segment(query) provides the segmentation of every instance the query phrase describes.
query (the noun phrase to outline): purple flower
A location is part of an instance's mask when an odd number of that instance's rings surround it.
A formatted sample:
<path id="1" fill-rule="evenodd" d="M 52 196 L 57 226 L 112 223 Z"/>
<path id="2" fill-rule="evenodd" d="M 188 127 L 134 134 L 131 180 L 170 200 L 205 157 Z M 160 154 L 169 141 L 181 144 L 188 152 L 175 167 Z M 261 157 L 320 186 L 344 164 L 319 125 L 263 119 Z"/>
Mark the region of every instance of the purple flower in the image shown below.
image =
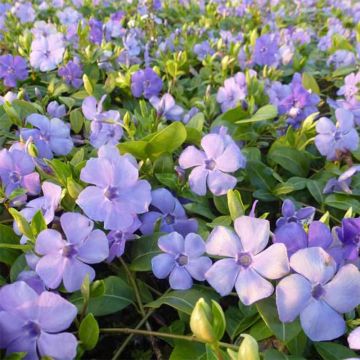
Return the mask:
<path id="1" fill-rule="evenodd" d="M 16 2 L 12 10 L 12 11 L 15 15 L 20 21 L 22 23 L 30 23 L 34 21 L 35 19 L 36 14 L 31 2 L 26 2 L 22 3 L 20 2 Z"/>
<path id="2" fill-rule="evenodd" d="M 131 90 L 133 95 L 137 98 L 143 96 L 147 99 L 149 99 L 153 96 L 158 96 L 158 95 L 162 89 L 163 83 L 159 75 L 150 68 L 146 68 L 145 70 L 139 70 L 132 74 L 131 81 Z"/>
<path id="3" fill-rule="evenodd" d="M 344 95 L 346 99 L 346 100 L 350 101 L 355 98 L 359 91 L 360 81 L 360 72 L 356 73 L 352 73 L 346 76 L 344 80 L 344 85 L 338 90 L 337 95 Z"/>
<path id="4" fill-rule="evenodd" d="M 66 83 L 67 84 L 72 86 L 76 89 L 80 88 L 82 84 L 83 83 L 82 78 L 83 73 L 81 65 L 75 61 L 70 61 L 64 66 L 58 69 L 58 75 L 61 76 Z"/>
<path id="5" fill-rule="evenodd" d="M 22 81 L 27 79 L 28 75 L 27 66 L 26 60 L 20 56 L 4 55 L 0 57 L 0 78 L 2 78 L 5 86 L 10 87 L 15 87 L 18 81 Z"/>
<path id="6" fill-rule="evenodd" d="M 193 279 L 200 281 L 204 281 L 206 271 L 210 268 L 212 261 L 206 256 L 202 256 L 205 252 L 205 244 L 202 238 L 198 235 L 194 233 L 189 233 L 185 238 L 177 232 L 172 233 L 159 237 L 158 244 L 159 248 L 164 252 L 154 257 L 151 262 L 154 275 L 159 279 L 163 279 L 169 276 L 170 288 L 177 290 L 185 290 L 191 288 L 193 284 Z"/>
<path id="7" fill-rule="evenodd" d="M 89 34 L 89 38 L 91 42 L 97 45 L 101 45 L 102 40 L 103 36 L 103 25 L 101 21 L 92 18 L 92 19 L 89 20 L 90 31 Z"/>
<path id="8" fill-rule="evenodd" d="M 337 69 L 343 67 L 348 67 L 354 65 L 356 62 L 355 54 L 351 51 L 345 50 L 337 50 L 330 56 L 327 62 L 328 67 L 332 64 L 336 70 Z"/>
<path id="9" fill-rule="evenodd" d="M 0 348 L 7 348 L 7 354 L 19 352 L 27 353 L 24 360 L 37 360 L 41 357 L 50 357 L 56 359 L 73 359 L 76 355 L 77 341 L 74 335 L 69 332 L 64 332 L 71 324 L 76 317 L 77 311 L 75 306 L 57 294 L 46 291 L 39 294 L 35 291 L 23 281 L 18 281 L 12 284 L 3 286 L 0 290 L 0 300 L 2 311 L 0 308 Z"/>
<path id="10" fill-rule="evenodd" d="M 82 17 L 82 15 L 76 10 L 70 7 L 66 7 L 64 10 L 60 11 L 57 12 L 57 15 L 61 24 L 64 25 L 70 25 L 77 24 Z"/>
<path id="11" fill-rule="evenodd" d="M 31 66 L 43 72 L 54 70 L 57 66 L 62 61 L 65 50 L 65 45 L 63 39 L 63 35 L 59 33 L 55 33 L 57 34 L 52 34 L 47 37 L 39 37 L 34 39 L 31 46 L 30 61 Z"/>
<path id="12" fill-rule="evenodd" d="M 42 185 L 43 196 L 34 199 L 27 203 L 25 208 L 20 211 L 20 212 L 25 219 L 30 222 L 35 214 L 41 209 L 46 225 L 52 222 L 54 218 L 55 212 L 60 203 L 61 195 L 61 187 L 53 183 L 46 181 L 44 181 Z M 16 222 L 14 222 L 14 230 L 17 234 L 21 234 L 18 228 Z M 21 244 L 26 243 L 27 239 L 24 235 L 21 240 Z"/>
<path id="13" fill-rule="evenodd" d="M 337 178 L 339 179 L 333 178 L 329 179 L 324 188 L 323 191 L 324 194 L 327 194 L 335 192 L 343 192 L 351 194 L 352 192 L 350 186 L 352 179 L 352 178 L 356 173 L 360 171 L 360 165 L 356 165 L 352 166 Z"/>
<path id="14" fill-rule="evenodd" d="M 140 231 L 145 235 L 151 235 L 154 231 L 154 227 L 160 220 L 160 231 L 169 233 L 175 231 L 184 236 L 191 232 L 197 232 L 198 226 L 196 219 L 188 219 L 184 209 L 178 200 L 166 189 L 160 188 L 151 192 L 152 200 L 150 206 L 150 211 L 141 216 L 142 226 L 141 224 Z"/>
<path id="15" fill-rule="evenodd" d="M 103 221 L 105 229 L 124 231 L 132 225 L 137 214 L 141 214 L 147 212 L 151 199 L 151 188 L 149 183 L 144 180 L 139 180 L 139 173 L 136 161 L 132 156 L 128 155 L 121 156 L 117 148 L 107 145 L 100 147 L 98 154 L 99 158 L 92 158 L 88 160 L 80 175 L 80 179 L 85 182 L 93 185 L 86 188 L 81 192 L 76 202 L 80 206 L 87 216 L 96 221 Z"/>
<path id="16" fill-rule="evenodd" d="M 195 43 L 194 50 L 193 48 L 195 54 L 196 54 L 199 61 L 203 61 L 208 55 L 213 55 L 215 52 L 210 45 L 211 44 L 207 41 L 203 41 L 202 43 L 196 44 Z"/>
<path id="17" fill-rule="evenodd" d="M 54 155 L 66 155 L 73 149 L 73 142 L 70 135 L 70 126 L 58 118 L 54 118 L 50 120 L 45 116 L 38 114 L 32 114 L 27 117 L 26 122 L 36 127 L 32 129 L 28 128 L 22 128 L 20 131 L 21 137 L 26 141 L 31 138 L 35 145 L 39 153 L 39 157 L 42 158 L 52 159 Z"/>
<path id="18" fill-rule="evenodd" d="M 134 217 L 134 221 L 127 229 L 123 230 L 111 230 L 107 236 L 109 243 L 109 255 L 106 262 L 112 262 L 115 257 L 119 257 L 123 255 L 125 249 L 125 245 L 128 240 L 133 240 L 138 237 L 133 233 L 140 227 L 141 223 L 137 217 Z"/>
<path id="19" fill-rule="evenodd" d="M 219 88 L 216 99 L 221 106 L 222 112 L 225 112 L 230 109 L 234 108 L 239 105 L 240 102 L 246 98 L 247 93 L 247 89 L 246 78 L 244 73 L 239 72 L 235 76 L 228 79 L 224 81 L 224 86 Z"/>
<path id="20" fill-rule="evenodd" d="M 237 145 L 233 141 L 227 142 L 225 137 L 219 134 L 208 134 L 201 139 L 201 146 L 204 151 L 199 150 L 193 146 L 189 146 L 184 150 L 180 156 L 179 161 L 180 166 L 185 169 L 194 167 L 189 176 L 189 182 L 191 190 L 198 195 L 205 195 L 208 187 L 213 194 L 217 196 L 224 195 L 229 190 L 234 188 L 237 182 L 236 178 L 226 173 L 232 173 L 241 168 L 244 168 L 246 164 L 246 159 Z"/>
<path id="21" fill-rule="evenodd" d="M 35 170 L 35 165 L 32 158 L 24 151 L 15 149 L 11 150 L 4 149 L 0 151 L 0 177 L 2 182 L 5 187 L 5 193 L 8 197 L 13 191 L 21 188 L 26 189 L 29 194 L 35 195 L 40 192 L 40 183 L 39 174 Z"/>
<path id="22" fill-rule="evenodd" d="M 55 289 L 63 282 L 67 291 L 72 292 L 80 289 L 80 288 L 87 274 L 91 282 L 95 277 L 95 271 L 88 264 L 94 264 L 99 263 L 106 259 L 109 254 L 108 241 L 104 232 L 98 229 L 94 230 L 94 223 L 86 217 L 78 213 L 64 213 L 60 218 L 61 227 L 66 237 L 66 241 L 58 231 L 51 229 L 42 230 L 36 240 L 35 249 L 36 253 L 42 256 L 36 265 L 36 271 L 47 287 Z"/>
<path id="23" fill-rule="evenodd" d="M 352 330 L 348 337 L 348 342 L 349 346 L 351 349 L 360 350 L 360 327 L 355 328 L 357 329 Z"/>
<path id="24" fill-rule="evenodd" d="M 176 104 L 174 99 L 169 93 L 165 93 L 161 98 L 159 98 L 155 96 L 151 97 L 149 101 L 150 101 L 151 105 L 155 108 L 159 117 L 164 116 L 167 120 L 174 121 L 180 121 L 182 117 L 184 112 L 183 108 L 177 105 Z"/>
<path id="25" fill-rule="evenodd" d="M 50 101 L 52 102 L 48 103 L 47 109 L 47 113 L 53 118 L 61 118 L 65 116 L 66 114 L 66 109 L 65 105 L 61 105 L 56 101 Z"/>
<path id="26" fill-rule="evenodd" d="M 198 112 L 199 114 L 199 109 L 196 107 L 192 107 L 184 116 L 182 121 L 183 121 L 184 124 L 187 124 Z"/>
<path id="27" fill-rule="evenodd" d="M 281 278 L 289 272 L 289 266 L 286 248 L 283 244 L 274 244 L 267 248 L 270 234 L 270 230 L 269 221 L 247 216 L 241 216 L 234 221 L 236 235 L 233 231 L 221 226 L 216 227 L 211 233 L 207 241 L 206 246 L 207 253 L 211 255 L 226 257 L 223 259 L 216 261 L 206 273 L 206 279 L 209 283 L 220 295 L 224 296 L 229 294 L 235 286 L 237 292 L 241 301 L 246 305 L 250 305 L 259 300 L 270 296 L 274 290 L 273 285 L 266 279 L 273 280 Z"/>
<path id="28" fill-rule="evenodd" d="M 0 96 L 0 105 L 3 105 L 6 101 L 10 103 L 12 103 L 12 101 L 17 99 L 17 94 L 10 91 L 8 92 L 3 96 Z"/>
<path id="29" fill-rule="evenodd" d="M 319 246 L 306 249 L 302 249 L 290 257 L 290 266 L 296 273 L 288 276 L 280 281 L 276 290 L 276 300 L 279 317 L 282 322 L 292 322 L 299 314 L 302 327 L 306 335 L 313 341 L 325 341 L 334 339 L 344 334 L 346 330 L 346 324 L 341 314 L 352 311 L 360 302 L 360 272 L 353 264 L 344 265 L 336 274 L 336 264 L 333 258 Z"/>
<path id="30" fill-rule="evenodd" d="M 257 39 L 255 44 L 253 56 L 254 62 L 258 65 L 262 66 L 266 65 L 271 66 L 276 65 L 278 61 L 278 50 L 279 50 L 276 38 L 272 35 L 264 34 Z"/>
<path id="31" fill-rule="evenodd" d="M 335 228 L 335 232 L 342 247 L 342 255 L 344 261 L 354 261 L 358 260 L 360 245 L 360 218 L 344 218 L 340 227 Z"/>
<path id="32" fill-rule="evenodd" d="M 40 294 L 46 290 L 45 284 L 35 271 L 31 270 L 25 270 L 18 274 L 17 281 L 23 281 L 40 295 Z"/>
<path id="33" fill-rule="evenodd" d="M 359 136 L 354 126 L 354 117 L 352 113 L 344 109 L 339 108 L 335 112 L 337 121 L 336 126 L 329 118 L 323 117 L 318 120 L 316 124 L 316 128 L 317 134 L 315 138 L 315 144 L 319 152 L 329 160 L 335 160 L 344 152 L 356 150 L 359 144 Z"/>
<path id="34" fill-rule="evenodd" d="M 95 148 L 99 148 L 104 145 L 116 145 L 119 141 L 123 135 L 122 124 L 120 117 L 120 112 L 113 110 L 102 112 L 102 105 L 107 95 L 104 95 L 98 103 L 96 98 L 92 96 L 85 98 L 82 105 L 82 110 L 84 115 L 87 119 L 91 121 L 91 127 L 90 142 Z"/>
<path id="35" fill-rule="evenodd" d="M 304 207 L 300 209 L 296 210 L 295 205 L 290 199 L 285 199 L 282 205 L 282 214 L 283 216 L 278 219 L 275 226 L 280 227 L 284 225 L 284 224 L 294 222 L 300 224 L 306 224 L 311 222 L 314 216 L 315 212 L 315 207 Z"/>

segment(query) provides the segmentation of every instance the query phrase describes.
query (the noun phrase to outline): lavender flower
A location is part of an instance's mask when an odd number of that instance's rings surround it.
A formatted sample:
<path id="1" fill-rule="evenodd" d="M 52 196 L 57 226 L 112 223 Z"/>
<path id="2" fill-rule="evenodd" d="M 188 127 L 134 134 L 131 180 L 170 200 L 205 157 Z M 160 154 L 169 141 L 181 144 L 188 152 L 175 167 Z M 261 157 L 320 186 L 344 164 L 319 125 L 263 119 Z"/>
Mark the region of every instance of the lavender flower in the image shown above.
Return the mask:
<path id="1" fill-rule="evenodd" d="M 0 290 L 0 301 L 1 305 L 0 312 L 0 348 L 6 348 L 8 354 L 23 352 L 28 354 L 23 358 L 26 360 L 37 360 L 41 357 L 50 357 L 56 359 L 73 359 L 76 355 L 77 341 L 74 335 L 69 332 L 64 332 L 71 324 L 76 317 L 77 311 L 75 306 L 57 294 L 46 291 L 39 294 L 35 291 L 23 281 L 18 281 L 12 284 L 3 286 Z"/>
<path id="2" fill-rule="evenodd" d="M 351 51 L 345 50 L 337 50 L 330 56 L 327 62 L 327 66 L 333 65 L 335 69 L 337 69 L 343 67 L 347 67 L 355 64 L 356 62 L 355 54 Z"/>
<path id="3" fill-rule="evenodd" d="M 65 45 L 63 39 L 63 34 L 57 33 L 47 36 L 49 37 L 40 37 L 34 39 L 31 46 L 30 61 L 31 66 L 43 72 L 54 70 L 61 61 L 62 61 L 65 50 Z"/>
<path id="4" fill-rule="evenodd" d="M 143 96 L 147 99 L 149 99 L 153 96 L 158 96 L 162 89 L 163 83 L 159 75 L 150 68 L 146 68 L 145 70 L 139 70 L 132 74 L 131 81 L 131 90 L 133 95 L 137 98 Z"/>
<path id="5" fill-rule="evenodd" d="M 338 90 L 337 95 L 344 95 L 346 99 L 346 100 L 350 101 L 353 100 L 358 93 L 359 92 L 360 80 L 360 72 L 356 73 L 352 73 L 346 76 L 344 80 L 344 85 Z"/>
<path id="6" fill-rule="evenodd" d="M 91 282 L 95 277 L 95 271 L 88 264 L 94 264 L 99 263 L 106 259 L 109 254 L 108 241 L 103 231 L 93 229 L 94 223 L 86 217 L 77 213 L 64 213 L 60 218 L 61 227 L 66 237 L 66 241 L 58 231 L 50 229 L 43 230 L 38 236 L 36 240 L 35 249 L 36 253 L 42 256 L 38 262 L 35 269 L 48 288 L 55 289 L 63 282 L 66 290 L 72 292 L 80 289 L 80 288 L 87 274 Z"/>
<path id="7" fill-rule="evenodd" d="M 359 143 L 359 136 L 357 132 L 354 128 L 354 117 L 352 113 L 344 109 L 339 108 L 335 112 L 337 122 L 335 126 L 329 118 L 323 117 L 317 121 L 316 128 L 317 134 L 315 138 L 315 144 L 321 155 L 326 156 L 328 160 L 335 160 L 344 152 L 356 150 Z"/>
<path id="8" fill-rule="evenodd" d="M 15 87 L 18 81 L 22 81 L 27 79 L 28 75 L 27 66 L 25 59 L 20 56 L 4 55 L 0 57 L 0 79 L 3 79 L 5 86 L 11 87 Z"/>
<path id="9" fill-rule="evenodd" d="M 103 36 L 103 26 L 102 22 L 96 19 L 90 19 L 89 22 L 90 29 L 89 36 L 89 40 L 93 43 L 97 45 L 101 45 L 102 40 Z"/>
<path id="10" fill-rule="evenodd" d="M 32 158 L 24 151 L 15 149 L 11 150 L 4 149 L 0 151 L 0 177 L 2 182 L 5 187 L 5 194 L 8 196 L 15 190 L 22 188 L 26 189 L 29 194 L 35 195 L 40 192 L 40 183 L 39 174 L 35 172 L 35 165 Z"/>
<path id="11" fill-rule="evenodd" d="M 39 157 L 42 158 L 52 159 L 54 154 L 57 155 L 66 155 L 73 149 L 73 142 L 70 136 L 70 126 L 58 118 L 54 118 L 50 120 L 45 116 L 37 114 L 32 114 L 27 117 L 26 122 L 36 127 L 32 129 L 28 128 L 22 128 L 20 131 L 21 137 L 26 141 L 30 139 L 33 141 L 39 153 Z"/>
<path id="12" fill-rule="evenodd" d="M 45 284 L 44 283 L 35 271 L 31 270 L 25 270 L 21 272 L 20 272 L 17 278 L 17 281 L 22 281 L 24 282 L 39 294 L 39 295 L 46 290 Z"/>
<path id="13" fill-rule="evenodd" d="M 53 101 L 49 103 L 47 107 L 47 113 L 53 118 L 61 118 L 65 116 L 66 114 L 66 108 L 64 104 L 60 105 L 57 101 Z"/>
<path id="14" fill-rule="evenodd" d="M 222 113 L 228 110 L 236 107 L 240 102 L 246 98 L 247 93 L 247 89 L 246 78 L 244 73 L 239 72 L 235 76 L 228 79 L 224 81 L 224 86 L 219 88 L 216 99 L 221 106 Z"/>
<path id="15" fill-rule="evenodd" d="M 254 62 L 258 65 L 262 66 L 266 65 L 269 66 L 273 66 L 277 64 L 278 60 L 278 46 L 276 38 L 272 35 L 264 34 L 257 39 L 255 44 L 253 56 Z"/>
<path id="16" fill-rule="evenodd" d="M 216 261 L 206 273 L 205 277 L 209 283 L 220 295 L 224 296 L 229 294 L 235 286 L 237 292 L 241 301 L 246 305 L 250 305 L 259 300 L 270 296 L 274 290 L 273 285 L 266 279 L 273 280 L 281 278 L 289 272 L 289 265 L 286 251 L 286 247 L 282 244 L 275 244 L 265 249 L 268 243 L 270 234 L 270 230 L 269 221 L 247 216 L 241 216 L 234 221 L 236 234 L 232 231 L 222 226 L 216 227 L 211 233 L 207 241 L 206 246 L 207 253 L 211 255 L 226 257 L 227 258 Z"/>
<path id="17" fill-rule="evenodd" d="M 288 276 L 280 281 L 276 290 L 276 302 L 281 322 L 292 322 L 299 314 L 302 327 L 306 335 L 313 341 L 324 341 L 334 339 L 344 334 L 346 330 L 345 322 L 341 314 L 351 311 L 360 303 L 360 272 L 354 265 L 350 264 L 341 267 L 335 276 L 336 264 L 333 258 L 319 246 L 300 250 L 293 255 L 290 260 L 290 266 L 296 273 Z"/>
<path id="18" fill-rule="evenodd" d="M 82 110 L 84 115 L 87 119 L 91 121 L 91 127 L 90 142 L 95 148 L 99 148 L 104 145 L 116 145 L 122 137 L 123 133 L 122 127 L 122 123 L 120 119 L 120 113 L 117 111 L 111 110 L 103 112 L 102 109 L 102 105 L 107 95 L 104 95 L 98 103 L 96 98 L 91 96 L 84 99 L 82 106 Z"/>
<path id="19" fill-rule="evenodd" d="M 278 219 L 276 223 L 276 227 L 280 227 L 287 223 L 294 222 L 300 224 L 306 224 L 311 222 L 314 216 L 315 212 L 315 208 L 310 206 L 301 208 L 296 211 L 295 204 L 289 199 L 285 199 L 282 205 L 282 214 L 283 216 Z"/>
<path id="20" fill-rule="evenodd" d="M 201 139 L 201 146 L 204 151 L 199 150 L 193 146 L 189 146 L 184 150 L 180 156 L 179 161 L 180 166 L 185 169 L 194 167 L 189 176 L 189 182 L 191 190 L 198 195 L 205 195 L 207 186 L 214 195 L 218 196 L 226 194 L 227 191 L 234 188 L 237 182 L 236 178 L 226 173 L 232 173 L 241 168 L 245 168 L 246 160 L 238 146 L 233 141 L 227 142 L 225 137 L 219 134 L 208 134 Z"/>
<path id="21" fill-rule="evenodd" d="M 140 231 L 145 235 L 149 235 L 153 233 L 155 224 L 160 221 L 160 231 L 169 233 L 175 231 L 184 236 L 191 232 L 196 233 L 198 228 L 197 220 L 193 219 L 188 219 L 184 209 L 178 200 L 166 189 L 160 188 L 151 192 L 152 200 L 150 206 L 150 211 L 141 216 L 142 226 L 141 224 Z"/>
<path id="22" fill-rule="evenodd" d="M 213 55 L 215 52 L 210 45 L 211 44 L 207 41 L 203 41 L 202 43 L 196 44 L 195 43 L 194 50 L 193 48 L 195 54 L 196 54 L 199 61 L 203 61 L 208 55 Z"/>
<path id="23" fill-rule="evenodd" d="M 64 66 L 58 69 L 58 75 L 62 77 L 66 84 L 70 85 L 77 89 L 81 87 L 83 83 L 82 78 L 83 73 L 82 69 L 81 64 L 75 61 L 70 61 Z"/>
<path id="24" fill-rule="evenodd" d="M 15 2 L 14 6 L 12 9 L 12 11 L 16 17 L 20 20 L 21 23 L 30 23 L 34 21 L 35 19 L 36 14 L 31 2 L 25 2 L 23 3 L 19 2 Z"/>
<path id="25" fill-rule="evenodd" d="M 352 166 L 337 178 L 339 179 L 333 178 L 329 179 L 324 188 L 323 191 L 324 194 L 328 194 L 334 192 L 343 192 L 351 194 L 352 192 L 350 186 L 352 179 L 352 178 L 356 173 L 360 171 L 360 165 L 356 165 Z"/>
<path id="26" fill-rule="evenodd" d="M 167 120 L 174 121 L 180 121 L 182 117 L 184 112 L 183 108 L 177 105 L 176 104 L 174 98 L 168 93 L 166 93 L 160 98 L 153 96 L 149 100 L 151 104 L 156 110 L 159 117 L 164 116 Z"/>
<path id="27" fill-rule="evenodd" d="M 128 155 L 121 156 L 116 148 L 108 145 L 100 147 L 98 154 L 98 158 L 91 158 L 82 170 L 80 175 L 80 179 L 85 182 L 93 185 L 86 188 L 81 192 L 76 202 L 80 206 L 87 216 L 96 221 L 104 221 L 104 225 L 105 229 L 116 230 L 125 230 L 131 226 L 136 218 L 136 215 L 147 212 L 151 199 L 151 190 L 150 185 L 147 181 L 138 179 L 139 175 L 138 169 L 136 161 L 132 156 Z"/>
<path id="28" fill-rule="evenodd" d="M 152 260 L 152 270 L 156 278 L 163 279 L 169 276 L 169 282 L 172 289 L 179 290 L 185 290 L 191 288 L 193 284 L 192 278 L 199 281 L 204 281 L 206 271 L 210 268 L 212 261 L 207 257 L 202 255 L 205 253 L 205 244 L 202 238 L 198 235 L 194 233 L 189 233 L 185 238 L 177 232 L 172 233 L 159 237 L 158 244 L 159 248 L 165 253 L 155 256 Z"/>

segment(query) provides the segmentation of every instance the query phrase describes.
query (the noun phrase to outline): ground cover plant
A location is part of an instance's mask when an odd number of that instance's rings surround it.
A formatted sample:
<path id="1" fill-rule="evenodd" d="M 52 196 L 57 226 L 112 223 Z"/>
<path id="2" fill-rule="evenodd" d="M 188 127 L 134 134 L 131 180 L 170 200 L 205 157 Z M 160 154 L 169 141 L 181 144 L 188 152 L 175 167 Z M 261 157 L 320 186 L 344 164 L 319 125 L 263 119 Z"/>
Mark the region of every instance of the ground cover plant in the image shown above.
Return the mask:
<path id="1" fill-rule="evenodd" d="M 348 0 L 123 0 L 68 0 L 0 1 L 0 359 L 101 359 L 246 360 L 357 359 L 360 348 L 360 173 L 359 127 L 360 123 L 360 2 Z"/>

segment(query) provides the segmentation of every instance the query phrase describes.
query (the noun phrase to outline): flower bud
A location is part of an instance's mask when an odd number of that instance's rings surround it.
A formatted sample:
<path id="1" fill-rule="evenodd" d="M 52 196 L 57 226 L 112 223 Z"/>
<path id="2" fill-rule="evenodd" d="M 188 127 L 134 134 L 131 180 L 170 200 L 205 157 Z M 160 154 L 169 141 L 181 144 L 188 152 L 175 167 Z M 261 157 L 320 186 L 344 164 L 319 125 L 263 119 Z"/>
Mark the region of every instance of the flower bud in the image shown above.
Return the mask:
<path id="1" fill-rule="evenodd" d="M 238 355 L 238 360 L 260 360 L 259 353 L 258 345 L 255 339 L 251 336 L 247 334 L 241 334 L 241 335 L 244 339 L 241 344 L 239 348 Z"/>

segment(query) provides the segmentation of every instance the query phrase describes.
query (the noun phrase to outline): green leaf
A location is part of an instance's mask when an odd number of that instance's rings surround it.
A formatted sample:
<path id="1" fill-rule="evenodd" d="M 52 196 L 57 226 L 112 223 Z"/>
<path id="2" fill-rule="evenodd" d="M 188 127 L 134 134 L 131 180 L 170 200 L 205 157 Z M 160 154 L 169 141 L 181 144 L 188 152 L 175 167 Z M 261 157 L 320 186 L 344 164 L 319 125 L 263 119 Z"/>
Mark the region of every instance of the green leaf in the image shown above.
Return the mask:
<path id="1" fill-rule="evenodd" d="M 146 150 L 148 142 L 140 140 L 136 140 L 134 141 L 129 141 L 121 143 L 118 146 L 119 151 L 120 149 L 121 154 L 125 154 L 128 153 L 132 154 L 135 158 L 145 160 L 148 156 Z"/>
<path id="2" fill-rule="evenodd" d="M 11 227 L 0 224 L 0 244 L 7 245 L 18 245 L 19 243 L 19 238 L 15 233 Z M 1 249 L 0 254 L 0 262 L 8 265 L 11 266 L 15 261 L 20 254 L 20 252 L 16 250 L 12 249 Z"/>
<path id="3" fill-rule="evenodd" d="M 147 271 L 151 270 L 151 259 L 155 256 L 161 252 L 158 246 L 158 239 L 161 235 L 161 233 L 155 233 L 149 236 L 143 236 L 135 241 L 132 248 L 132 261 L 130 267 L 131 270 L 136 271 Z"/>
<path id="4" fill-rule="evenodd" d="M 33 217 L 31 223 L 31 229 L 34 236 L 37 237 L 38 234 L 42 231 L 48 228 L 44 218 L 43 214 L 41 210 L 38 210 Z"/>
<path id="5" fill-rule="evenodd" d="M 79 338 L 82 343 L 82 344 L 86 350 L 92 350 L 96 345 L 98 341 L 99 337 L 99 327 L 96 319 L 95 319 L 93 314 L 89 313 L 82 321 L 79 328 Z"/>
<path id="6" fill-rule="evenodd" d="M 200 343 L 192 342 L 194 343 L 184 340 L 176 340 L 175 346 L 170 356 L 169 360 L 183 360 L 187 359 L 196 360 L 206 360 L 206 354 L 205 345 Z"/>
<path id="7" fill-rule="evenodd" d="M 263 354 L 263 359 L 266 360 L 306 360 L 306 359 L 300 356 L 298 356 L 288 355 L 274 349 L 267 349 Z"/>
<path id="8" fill-rule="evenodd" d="M 212 300 L 212 311 L 213 319 L 212 324 L 215 336 L 217 340 L 221 340 L 224 335 L 226 327 L 226 321 L 224 313 L 221 307 L 216 301 Z"/>
<path id="9" fill-rule="evenodd" d="M 246 171 L 250 182 L 255 188 L 260 189 L 265 189 L 269 191 L 275 186 L 277 182 L 273 176 L 273 170 L 270 168 L 264 165 L 261 161 L 257 161 L 249 160 L 247 163 Z"/>
<path id="10" fill-rule="evenodd" d="M 355 352 L 344 346 L 336 343 L 328 342 L 315 342 L 314 345 L 317 351 L 321 356 L 324 360 L 339 360 L 351 358 L 357 358 L 358 356 Z"/>
<path id="11" fill-rule="evenodd" d="M 10 269 L 10 278 L 11 282 L 17 281 L 16 280 L 20 272 L 24 270 L 27 266 L 27 262 L 24 254 L 20 254 L 22 255 L 18 256 L 14 263 L 12 265 Z"/>
<path id="12" fill-rule="evenodd" d="M 258 122 L 262 121 L 269 120 L 276 118 L 278 114 L 277 107 L 276 107 L 272 105 L 266 105 L 262 107 L 251 117 L 252 118 L 240 120 L 235 123 L 240 124 L 242 124 Z"/>
<path id="13" fill-rule="evenodd" d="M 320 204 L 324 203 L 323 187 L 320 183 L 319 181 L 313 180 L 308 180 L 306 184 L 308 190 L 315 200 Z"/>
<path id="14" fill-rule="evenodd" d="M 228 206 L 231 218 L 234 220 L 241 216 L 245 214 L 245 207 L 242 200 L 241 195 L 238 190 L 229 190 L 227 194 L 227 198 Z"/>
<path id="15" fill-rule="evenodd" d="M 15 352 L 17 353 L 12 353 L 5 357 L 4 360 L 21 360 L 25 358 L 27 354 L 26 352 Z"/>
<path id="16" fill-rule="evenodd" d="M 81 130 L 83 126 L 84 122 L 84 118 L 82 114 L 81 109 L 77 109 L 70 112 L 70 118 L 71 128 L 75 133 L 79 133 Z"/>
<path id="17" fill-rule="evenodd" d="M 31 228 L 29 224 L 25 218 L 24 218 L 20 212 L 13 208 L 11 208 L 10 207 L 9 212 L 13 217 L 16 222 L 20 232 L 28 238 L 32 240 L 34 240 L 34 236 Z"/>
<path id="18" fill-rule="evenodd" d="M 306 90 L 311 90 L 312 93 L 320 94 L 320 89 L 315 79 L 310 73 L 304 72 L 302 75 L 302 84 Z"/>
<path id="19" fill-rule="evenodd" d="M 67 179 L 68 177 L 72 177 L 72 174 L 70 166 L 62 161 L 58 159 L 53 159 L 51 160 L 45 160 L 46 163 L 51 167 L 55 174 L 55 176 L 57 180 L 62 186 L 66 187 L 67 183 Z"/>
<path id="20" fill-rule="evenodd" d="M 330 194 L 332 195 L 328 195 L 325 199 L 325 204 L 331 207 L 347 211 L 351 206 L 353 209 L 356 213 L 360 213 L 360 202 L 356 199 L 355 198 L 348 195 L 342 194 Z"/>
<path id="21" fill-rule="evenodd" d="M 270 150 L 268 156 L 268 160 L 276 163 L 284 169 L 297 176 L 304 177 L 308 175 L 310 168 L 310 158 L 307 156 L 305 151 L 300 151 L 296 149 L 287 147 L 285 146 L 277 145 Z"/>
<path id="22" fill-rule="evenodd" d="M 95 316 L 103 316 L 115 313 L 125 308 L 133 302 L 134 295 L 132 290 L 126 282 L 119 277 L 115 276 L 111 276 L 105 279 L 104 278 L 105 291 L 103 295 L 91 298 L 90 298 L 88 307 L 87 312 L 91 313 Z M 81 309 L 83 305 L 83 298 L 80 292 L 76 292 L 70 297 L 70 301 L 77 306 L 78 309 Z"/>
<path id="23" fill-rule="evenodd" d="M 298 335 L 301 330 L 301 327 L 299 321 L 295 321 L 291 323 L 286 324 L 281 322 L 278 317 L 277 309 L 274 298 L 268 298 L 257 303 L 256 306 L 258 310 L 260 315 L 265 323 L 278 339 L 284 342 L 288 342 L 289 341 Z"/>
<path id="24" fill-rule="evenodd" d="M 155 158 L 159 156 L 164 153 L 172 153 L 182 145 L 186 141 L 187 133 L 185 127 L 182 123 L 178 122 L 173 122 L 172 124 L 161 130 L 154 135 L 149 141 L 146 149 L 148 154 L 151 158 Z"/>
<path id="25" fill-rule="evenodd" d="M 158 308 L 163 305 L 167 305 L 187 314 L 191 315 L 194 307 L 198 300 L 203 297 L 205 301 L 209 302 L 213 299 L 218 301 L 219 297 L 215 292 L 210 289 L 205 288 L 201 287 L 193 287 L 192 289 L 183 291 L 172 291 L 165 294 L 156 300 L 147 304 L 146 307 L 154 308 Z"/>

